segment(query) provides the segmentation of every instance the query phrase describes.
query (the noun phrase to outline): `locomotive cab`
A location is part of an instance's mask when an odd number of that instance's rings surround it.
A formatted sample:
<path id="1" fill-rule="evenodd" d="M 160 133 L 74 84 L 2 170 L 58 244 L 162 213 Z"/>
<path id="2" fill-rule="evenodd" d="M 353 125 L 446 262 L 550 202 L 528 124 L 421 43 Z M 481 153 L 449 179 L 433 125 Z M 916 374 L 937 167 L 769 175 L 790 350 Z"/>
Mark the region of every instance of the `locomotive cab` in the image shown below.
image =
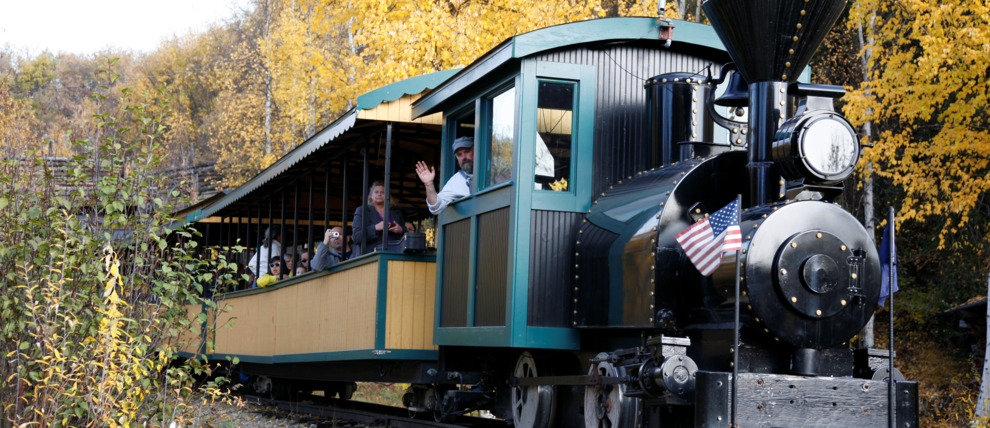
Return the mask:
<path id="1" fill-rule="evenodd" d="M 632 74 L 619 86 L 602 87 L 599 81 L 626 68 L 653 75 L 673 70 L 675 61 L 685 61 L 700 70 L 712 62 L 722 63 L 726 56 L 710 27 L 687 22 L 677 24 L 689 35 L 669 48 L 662 47 L 657 20 L 647 18 L 618 18 L 573 23 L 534 31 L 511 38 L 414 103 L 413 115 L 444 112 L 443 148 L 459 136 L 473 136 L 475 143 L 475 173 L 472 183 L 472 195 L 450 205 L 438 218 L 438 305 L 435 337 L 438 345 L 525 348 L 578 349 L 582 340 L 574 322 L 576 234 L 585 215 L 592 209 L 595 197 L 616 181 L 646 168 L 659 153 L 648 144 L 643 80 Z M 450 152 L 444 151 L 442 184 L 456 169 Z"/>

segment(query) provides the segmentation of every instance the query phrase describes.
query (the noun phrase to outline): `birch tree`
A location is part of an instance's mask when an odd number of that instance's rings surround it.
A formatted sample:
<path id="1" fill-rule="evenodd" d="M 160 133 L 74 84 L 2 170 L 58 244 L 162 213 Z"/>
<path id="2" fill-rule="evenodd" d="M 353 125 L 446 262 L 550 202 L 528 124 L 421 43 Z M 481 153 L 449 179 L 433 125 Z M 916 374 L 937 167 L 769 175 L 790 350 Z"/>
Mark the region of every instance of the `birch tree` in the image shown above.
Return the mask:
<path id="1" fill-rule="evenodd" d="M 923 222 L 932 217 L 945 218 L 939 233 L 939 249 L 955 243 L 946 241 L 969 223 L 980 197 L 990 189 L 990 118 L 985 110 L 990 92 L 990 85 L 986 78 L 990 65 L 990 4 L 979 2 L 920 0 L 905 2 L 887 2 L 879 0 L 862 0 L 853 5 L 851 18 L 867 24 L 873 19 L 872 43 L 866 45 L 872 52 L 868 60 L 869 79 L 847 95 L 849 101 L 844 111 L 854 124 L 886 123 L 885 128 L 873 130 L 875 148 L 866 152 L 863 162 L 884 165 L 883 169 L 874 169 L 873 173 L 890 180 L 907 193 L 898 213 L 899 222 L 914 220 Z M 988 240 L 985 236 L 979 245 L 985 246 Z"/>
<path id="2" fill-rule="evenodd" d="M 987 325 L 986 333 L 987 335 L 984 352 L 984 360 L 982 372 L 982 378 L 980 391 L 975 412 L 975 422 L 986 424 L 989 418 L 990 409 L 990 359 L 986 358 L 990 356 L 990 302 L 988 302 L 986 319 Z M 990 296 L 990 268 L 988 268 L 987 285 L 987 296 Z"/>

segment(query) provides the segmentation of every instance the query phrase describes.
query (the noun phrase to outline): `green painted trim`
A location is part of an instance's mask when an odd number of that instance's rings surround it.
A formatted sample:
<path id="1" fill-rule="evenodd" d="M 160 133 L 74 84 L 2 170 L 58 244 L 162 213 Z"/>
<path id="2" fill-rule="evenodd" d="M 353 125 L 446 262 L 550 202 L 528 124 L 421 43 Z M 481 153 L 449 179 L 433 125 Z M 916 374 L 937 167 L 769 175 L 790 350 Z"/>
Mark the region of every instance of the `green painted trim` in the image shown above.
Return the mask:
<path id="1" fill-rule="evenodd" d="M 435 340 L 440 346 L 469 346 L 562 349 L 575 350 L 580 349 L 580 335 L 578 329 L 564 328 L 534 327 L 523 326 L 520 330 L 526 330 L 518 336 L 526 340 L 510 335 L 510 331 L 515 330 L 508 327 L 444 327 L 436 329 Z"/>
<path id="2" fill-rule="evenodd" d="M 527 341 L 524 347 L 530 348 L 559 349 L 576 350 L 580 349 L 580 337 L 578 329 L 566 328 L 536 327 L 527 327 Z"/>
<path id="3" fill-rule="evenodd" d="M 198 357 L 198 356 L 202 354 L 197 354 L 184 351 L 177 351 L 175 355 L 179 357 L 189 359 Z"/>
<path id="4" fill-rule="evenodd" d="M 202 216 L 203 211 L 202 209 L 198 209 L 188 214 L 187 215 L 185 219 L 186 223 L 192 223 L 197 221 L 203 218 L 203 214 Z"/>
<path id="5" fill-rule="evenodd" d="M 509 329 L 506 327 L 497 326 L 495 327 L 438 327 L 435 331 L 435 344 L 442 346 L 475 346 L 498 347 L 509 346 Z"/>
<path id="6" fill-rule="evenodd" d="M 523 60 L 520 67 L 520 81 L 517 91 L 518 99 L 515 156 L 515 174 L 517 181 L 515 196 L 510 213 L 510 230 L 511 244 L 509 261 L 510 269 L 507 276 L 509 280 L 506 306 L 507 326 L 510 330 L 510 341 L 507 345 L 511 347 L 523 347 L 527 342 L 528 299 L 531 243 L 531 220 L 533 205 L 533 176 L 535 168 L 535 139 L 537 128 L 535 109 L 538 91 L 538 82 L 535 78 L 537 71 L 537 60 Z"/>
<path id="7" fill-rule="evenodd" d="M 451 223 L 469 219 L 470 239 L 469 246 L 470 250 L 468 270 L 470 274 L 468 278 L 466 305 L 466 326 L 474 327 L 475 317 L 477 273 L 478 219 L 479 215 L 509 206 L 512 202 L 514 187 L 509 183 L 501 183 L 495 186 L 476 192 L 449 205 L 439 216 L 438 250 L 442 255 L 444 234 L 443 227 Z M 446 115 L 444 127 L 444 147 L 452 138 L 457 121 L 466 118 L 472 111 L 474 115 L 475 165 L 487 165 L 487 129 L 486 125 L 489 109 L 484 103 L 491 94 L 500 93 L 509 87 L 510 78 L 500 81 L 496 90 L 485 92 L 463 106 L 453 115 Z M 441 260 L 438 266 L 435 321 L 434 326 L 435 337 L 439 333 L 442 307 L 443 268 Z M 441 155 L 445 181 L 450 178 L 455 168 L 452 153 L 444 149 Z M 484 170 L 476 166 L 476 178 Z M 473 184 L 477 187 L 478 179 Z"/>
<path id="8" fill-rule="evenodd" d="M 210 361 L 224 361 L 228 359 L 238 358 L 240 362 L 244 362 L 262 364 L 272 364 L 274 359 L 270 356 L 252 355 L 244 355 L 220 353 L 213 354 L 209 354 L 208 357 Z"/>
<path id="9" fill-rule="evenodd" d="M 525 179 L 520 179 L 521 185 L 532 190 L 533 198 L 532 209 L 586 213 L 590 206 L 592 179 L 591 174 L 581 172 L 593 170 L 596 70 L 596 66 L 541 61 L 537 61 L 535 73 L 525 77 L 534 80 L 534 90 L 537 90 L 539 80 L 556 80 L 576 83 L 577 92 L 575 96 L 574 115 L 574 133 L 572 137 L 572 164 L 571 191 L 559 192 L 544 190 L 535 190 L 535 165 L 530 161 Z M 532 112 L 523 119 L 533 121 L 533 127 L 536 128 L 537 94 L 532 94 L 532 98 L 525 101 L 525 111 Z M 529 143 L 535 147 L 535 136 Z"/>
<path id="10" fill-rule="evenodd" d="M 394 101 L 406 95 L 412 95 L 419 94 L 428 89 L 435 88 L 462 69 L 458 68 L 430 73 L 413 77 L 390 84 L 358 96 L 357 101 L 357 109 L 362 110 L 373 109 L 382 103 Z"/>
<path id="11" fill-rule="evenodd" d="M 439 105 L 458 95 L 462 94 L 468 86 L 485 77 L 512 59 L 512 47 L 510 43 L 511 39 L 497 46 L 450 78 L 446 80 L 412 104 L 412 115 L 414 119 L 434 112 Z"/>
<path id="12" fill-rule="evenodd" d="M 470 216 L 469 225 L 470 240 L 468 262 L 468 278 L 465 315 L 466 326 L 471 327 L 475 326 L 475 317 L 477 277 L 477 268 L 478 264 L 477 260 L 478 226 L 478 215 Z"/>
<path id="13" fill-rule="evenodd" d="M 619 18 L 607 18 L 576 22 L 539 29 L 513 37 L 514 57 L 521 58 L 552 49 L 587 43 L 596 43 L 615 40 L 638 40 L 659 41 L 659 27 L 655 18 L 639 17 L 623 17 Z M 680 20 L 671 20 L 675 28 L 673 44 L 685 44 L 716 49 L 725 51 L 725 47 L 711 26 Z"/>
<path id="14" fill-rule="evenodd" d="M 470 102 L 453 111 L 444 114 L 444 122 L 442 126 L 440 165 L 437 166 L 441 179 L 441 186 L 447 182 L 454 172 L 454 157 L 451 151 L 441 149 L 445 147 L 450 147 L 456 135 L 456 123 L 471 114 L 476 121 L 475 102 Z M 474 197 L 470 195 L 451 204 L 437 216 L 437 232 L 435 240 L 435 245 L 437 249 L 437 254 L 444 254 L 444 239 L 445 235 L 444 226 L 450 223 L 466 217 L 466 215 L 459 215 L 463 210 L 458 206 L 463 202 Z M 436 272 L 434 324 L 434 338 L 437 334 L 437 328 L 441 325 L 442 313 L 442 303 L 444 263 L 440 256 L 437 260 Z"/>
<path id="15" fill-rule="evenodd" d="M 474 195 L 464 198 L 453 204 L 449 205 L 447 209 L 443 212 L 443 224 L 447 224 L 465 219 L 471 216 L 479 213 L 488 212 L 510 205 L 513 197 L 514 187 L 510 185 L 501 187 L 497 189 L 486 189 L 483 195 Z"/>
<path id="16" fill-rule="evenodd" d="M 391 259 L 390 255 L 382 254 L 378 265 L 378 279 L 376 301 L 375 338 L 375 349 L 381 349 L 385 347 L 387 305 L 388 291 L 388 264 Z"/>

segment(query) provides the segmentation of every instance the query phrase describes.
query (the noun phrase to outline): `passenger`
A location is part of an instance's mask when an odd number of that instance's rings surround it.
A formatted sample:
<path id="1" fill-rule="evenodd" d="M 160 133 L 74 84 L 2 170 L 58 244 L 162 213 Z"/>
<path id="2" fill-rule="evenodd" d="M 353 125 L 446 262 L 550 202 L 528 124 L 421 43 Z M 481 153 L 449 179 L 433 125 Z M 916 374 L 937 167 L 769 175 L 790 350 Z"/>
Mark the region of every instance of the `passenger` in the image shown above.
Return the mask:
<path id="1" fill-rule="evenodd" d="M 309 251 L 307 250 L 300 254 L 299 265 L 296 269 L 296 274 L 300 274 L 305 273 L 311 270 L 310 261 L 311 256 Z"/>
<path id="2" fill-rule="evenodd" d="M 277 279 L 282 279 L 293 276 L 294 256 L 292 253 L 287 253 L 282 256 L 282 264 L 284 268 L 277 276 L 280 277 Z"/>
<path id="3" fill-rule="evenodd" d="M 388 241 L 386 249 L 392 251 L 399 251 L 398 242 L 406 231 L 404 219 L 400 210 L 395 205 L 391 205 L 387 218 L 384 209 L 385 196 L 384 183 L 380 181 L 375 181 L 369 190 L 367 204 L 356 209 L 352 225 L 353 229 L 353 237 L 359 248 L 363 248 L 366 254 L 382 247 L 382 230 L 388 229 Z M 355 249 L 355 255 L 360 255 L 360 249 Z"/>
<path id="4" fill-rule="evenodd" d="M 295 263 L 295 253 L 287 253 L 284 257 L 284 261 L 285 269 L 282 278 L 290 277 L 307 272 L 309 259 L 307 254 L 300 255 L 300 263 L 297 267 Z M 301 263 L 305 261 L 306 267 Z"/>
<path id="5" fill-rule="evenodd" d="M 318 244 L 315 256 L 312 263 L 313 270 L 320 271 L 329 268 L 336 264 L 349 258 L 351 252 L 344 250 L 344 242 L 346 238 L 341 227 L 334 227 L 326 230 L 324 240 Z"/>
<path id="6" fill-rule="evenodd" d="M 277 230 L 273 231 L 270 227 L 265 230 L 264 239 L 258 252 L 253 255 L 248 264 L 248 268 L 254 273 L 260 267 L 260 271 L 255 274 L 259 277 L 269 272 L 268 266 L 262 260 L 269 260 L 274 257 L 282 255 L 280 242 L 281 236 Z"/>
<path id="7" fill-rule="evenodd" d="M 270 259 L 270 263 L 266 266 L 269 268 L 269 272 L 260 277 L 257 281 L 257 285 L 259 288 L 263 288 L 279 280 L 282 266 L 282 260 L 280 256 L 275 256 Z"/>
<path id="8" fill-rule="evenodd" d="M 450 178 L 438 194 L 434 188 L 435 171 L 433 167 L 428 167 L 426 163 L 422 161 L 416 163 L 416 172 L 426 189 L 428 206 L 431 213 L 437 215 L 445 209 L 450 202 L 471 194 L 471 181 L 473 174 L 473 151 L 474 147 L 473 138 L 469 137 L 460 137 L 455 140 L 452 146 L 460 170 Z"/>

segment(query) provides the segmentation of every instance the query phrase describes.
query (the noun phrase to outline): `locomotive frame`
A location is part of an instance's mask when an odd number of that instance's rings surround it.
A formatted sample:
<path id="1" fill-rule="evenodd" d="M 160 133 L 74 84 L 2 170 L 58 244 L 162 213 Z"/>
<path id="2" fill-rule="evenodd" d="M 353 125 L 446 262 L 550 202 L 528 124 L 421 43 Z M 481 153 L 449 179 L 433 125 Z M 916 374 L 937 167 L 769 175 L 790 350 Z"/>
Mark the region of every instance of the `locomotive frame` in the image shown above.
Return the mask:
<path id="1" fill-rule="evenodd" d="M 704 6 L 716 27 L 650 18 L 611 18 L 550 27 L 510 38 L 465 68 L 407 79 L 358 97 L 356 107 L 238 189 L 179 213 L 203 233 L 203 248 L 225 253 L 238 241 L 253 249 L 265 227 L 281 230 L 283 248 L 311 248 L 324 227 L 345 225 L 371 181 L 381 175 L 408 216 L 428 221 L 423 192 L 411 165 L 424 158 L 438 167 L 442 183 L 457 171 L 448 147 L 460 135 L 474 136 L 477 165 L 472 195 L 455 202 L 436 219 L 436 254 L 372 252 L 329 269 L 283 280 L 270 289 L 220 290 L 230 312 L 208 316 L 219 326 L 236 317 L 233 329 L 216 329 L 213 338 L 190 334 L 183 351 L 220 361 L 237 356 L 241 373 L 274 392 L 318 389 L 347 398 L 358 380 L 412 383 L 403 402 L 412 411 L 428 411 L 441 418 L 483 408 L 520 426 L 723 426 L 730 422 L 762 426 L 874 426 L 889 419 L 898 426 L 917 426 L 917 383 L 896 381 L 894 398 L 887 397 L 883 350 L 850 350 L 847 342 L 870 316 L 879 286 L 878 262 L 871 238 L 852 216 L 827 200 L 842 191 L 839 176 L 850 165 L 810 164 L 829 171 L 805 178 L 793 173 L 808 156 L 804 136 L 818 119 L 847 124 L 830 106 L 842 90 L 796 82 L 809 75 L 804 66 L 844 1 L 807 0 L 801 5 L 775 0 L 761 4 L 774 19 L 771 32 L 741 18 L 752 15 L 743 0 L 711 0 Z M 735 198 L 743 194 L 744 251 L 722 257 L 722 266 L 711 278 L 700 276 L 673 241 L 673 235 Z M 731 60 L 749 83 L 748 122 L 729 122 L 711 110 L 719 70 Z M 743 265 L 743 324 L 730 323 L 735 259 Z M 844 134 L 828 135 L 830 151 L 850 150 Z M 791 54 L 778 52 L 798 21 Z M 755 34 L 756 48 L 744 47 L 739 34 Z M 670 24 L 677 28 L 673 43 L 665 43 Z"/>

